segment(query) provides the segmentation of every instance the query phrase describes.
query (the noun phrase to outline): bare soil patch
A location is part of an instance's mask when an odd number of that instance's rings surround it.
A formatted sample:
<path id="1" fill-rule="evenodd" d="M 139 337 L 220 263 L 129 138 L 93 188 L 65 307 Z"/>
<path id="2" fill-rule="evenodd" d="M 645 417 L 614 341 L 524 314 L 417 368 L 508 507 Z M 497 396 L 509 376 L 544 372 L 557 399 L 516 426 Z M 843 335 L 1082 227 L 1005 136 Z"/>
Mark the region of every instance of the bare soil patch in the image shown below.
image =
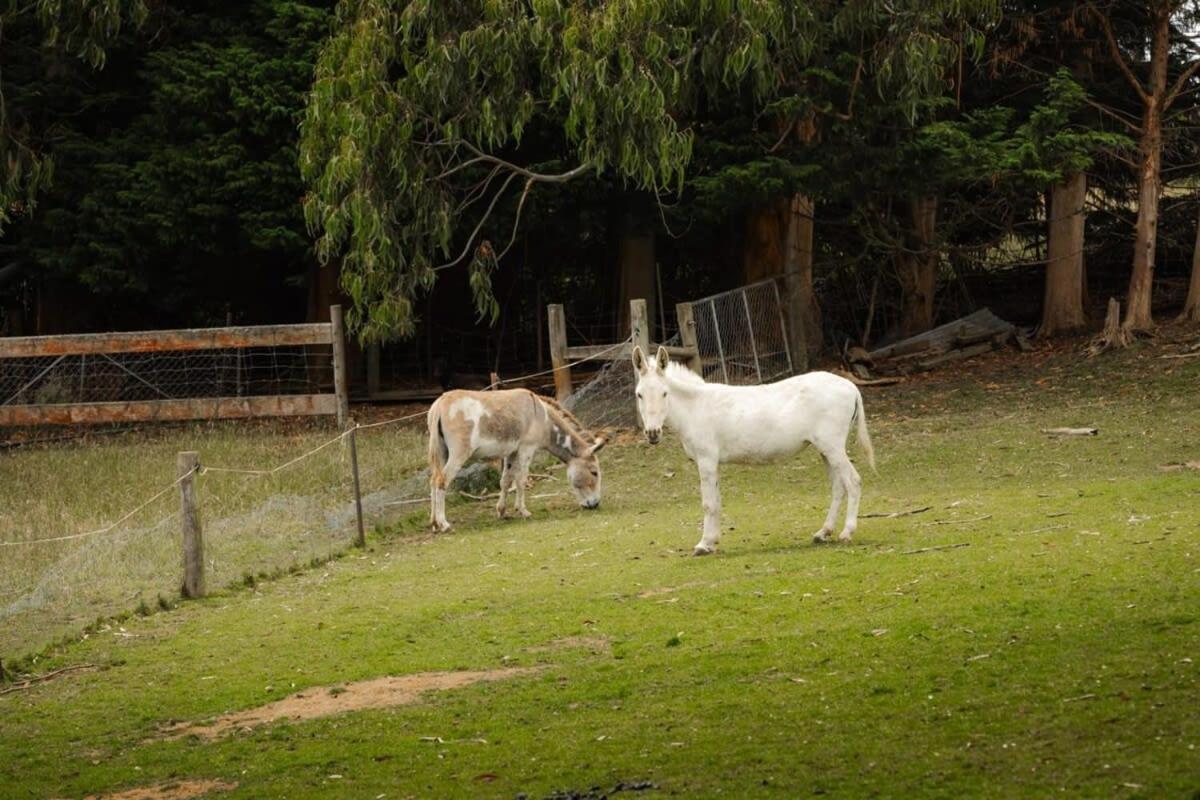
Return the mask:
<path id="1" fill-rule="evenodd" d="M 228 714 L 206 722 L 183 722 L 161 728 L 159 738 L 176 739 L 193 735 L 210 740 L 282 720 L 301 721 L 356 711 L 397 706 L 416 702 L 424 693 L 461 688 L 475 683 L 497 681 L 535 673 L 539 668 L 514 668 L 492 670 L 418 673 L 404 676 L 389 676 L 330 687 L 311 687 L 264 706 Z"/>
<path id="2" fill-rule="evenodd" d="M 206 780 L 188 780 L 163 783 L 150 786 L 133 788 L 109 794 L 88 796 L 85 800 L 188 800 L 217 792 L 227 792 L 236 788 L 237 784 L 218 780 Z"/>

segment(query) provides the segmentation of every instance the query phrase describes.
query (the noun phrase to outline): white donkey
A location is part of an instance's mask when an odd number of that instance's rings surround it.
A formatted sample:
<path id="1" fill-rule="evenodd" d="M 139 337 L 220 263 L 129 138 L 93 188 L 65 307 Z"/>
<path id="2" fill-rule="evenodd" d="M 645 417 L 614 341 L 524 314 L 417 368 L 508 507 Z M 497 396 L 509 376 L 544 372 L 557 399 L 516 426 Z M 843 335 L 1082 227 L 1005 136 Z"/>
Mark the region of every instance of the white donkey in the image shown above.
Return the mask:
<path id="1" fill-rule="evenodd" d="M 506 514 L 508 492 L 515 489 L 517 511 L 523 518 L 531 516 L 525 505 L 525 482 L 530 462 L 538 450 L 545 449 L 567 465 L 567 478 L 581 506 L 592 510 L 599 505 L 601 493 L 601 472 L 596 454 L 605 444 L 604 439 L 594 439 L 572 415 L 555 402 L 523 389 L 495 391 L 455 390 L 444 393 L 433 403 L 427 415 L 431 480 L 431 524 L 436 531 L 447 531 L 451 527 L 445 516 L 445 489 L 471 457 L 501 458 L 503 464 L 497 513 L 502 517 Z"/>
<path id="2" fill-rule="evenodd" d="M 875 465 L 860 392 L 852 382 L 827 372 L 811 372 L 766 385 L 736 386 L 708 383 L 682 365 L 669 362 L 667 351 L 660 347 L 654 361 L 649 361 L 637 346 L 632 357 L 637 374 L 636 399 L 648 442 L 658 443 L 664 422 L 677 432 L 687 454 L 698 466 L 704 515 L 703 536 L 694 549 L 694 555 L 712 554 L 720 538 L 720 497 L 718 467 L 721 462 L 764 462 L 790 456 L 811 442 L 825 461 L 832 486 L 832 503 L 822 528 L 813 537 L 815 542 L 829 542 L 843 497 L 848 496 L 844 527 L 837 538 L 848 543 L 856 527 L 861 491 L 861 478 L 846 454 L 846 444 L 852 424 L 857 420 L 858 439 L 873 470 Z"/>

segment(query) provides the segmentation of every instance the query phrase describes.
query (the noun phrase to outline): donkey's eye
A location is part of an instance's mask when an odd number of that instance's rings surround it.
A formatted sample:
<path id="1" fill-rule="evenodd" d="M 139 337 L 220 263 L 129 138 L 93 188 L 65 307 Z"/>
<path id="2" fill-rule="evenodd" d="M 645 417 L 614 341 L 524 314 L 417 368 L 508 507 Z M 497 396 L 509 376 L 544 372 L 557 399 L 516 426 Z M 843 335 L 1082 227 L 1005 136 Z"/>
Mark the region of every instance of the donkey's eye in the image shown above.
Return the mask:
<path id="1" fill-rule="evenodd" d="M 643 396 L 641 392 L 639 390 L 636 394 L 636 396 L 638 399 L 642 399 Z"/>
<path id="2" fill-rule="evenodd" d="M 662 392 L 662 397 L 665 398 L 667 397 L 667 392 L 665 391 Z"/>

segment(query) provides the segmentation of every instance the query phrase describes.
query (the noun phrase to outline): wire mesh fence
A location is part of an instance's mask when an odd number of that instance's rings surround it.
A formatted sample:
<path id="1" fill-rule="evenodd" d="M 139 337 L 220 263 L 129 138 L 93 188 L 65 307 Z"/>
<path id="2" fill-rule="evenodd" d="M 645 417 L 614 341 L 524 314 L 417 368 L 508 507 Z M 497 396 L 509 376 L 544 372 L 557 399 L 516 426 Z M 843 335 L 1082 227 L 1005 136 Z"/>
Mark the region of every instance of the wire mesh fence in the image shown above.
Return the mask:
<path id="1" fill-rule="evenodd" d="M 783 311 L 777 284 L 772 279 L 693 301 L 692 306 L 703 373 L 706 380 L 732 384 L 754 384 L 767 383 L 792 374 L 792 360 L 789 350 Z"/>
<path id="2" fill-rule="evenodd" d="M 100 353 L 12 358 L 0 358 L 0 405 L 43 405 L 221 397 L 308 394 L 330 391 L 334 381 L 330 345 L 299 345 L 160 352 Z"/>
<path id="3" fill-rule="evenodd" d="M 631 359 L 623 357 L 608 362 L 584 384 L 567 398 L 563 405 L 595 433 L 636 427 L 637 422 L 635 391 L 636 379 Z M 673 346 L 681 344 L 681 338 L 677 333 L 663 344 Z"/>

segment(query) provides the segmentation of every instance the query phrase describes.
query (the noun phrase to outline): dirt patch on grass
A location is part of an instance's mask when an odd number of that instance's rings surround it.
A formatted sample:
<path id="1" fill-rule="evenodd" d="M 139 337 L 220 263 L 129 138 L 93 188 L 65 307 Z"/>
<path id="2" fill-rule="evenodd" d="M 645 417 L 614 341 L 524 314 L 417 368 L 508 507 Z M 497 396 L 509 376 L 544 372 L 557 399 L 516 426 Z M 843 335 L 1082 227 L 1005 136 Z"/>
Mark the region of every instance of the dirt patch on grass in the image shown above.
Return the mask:
<path id="1" fill-rule="evenodd" d="M 177 739 L 192 735 L 211 740 L 282 720 L 301 721 L 356 711 L 397 706 L 416 702 L 424 693 L 461 688 L 475 683 L 497 681 L 535 673 L 539 668 L 508 668 L 494 670 L 420 673 L 403 676 L 390 676 L 330 687 L 311 687 L 261 707 L 228 714 L 210 721 L 178 723 L 162 728 L 158 738 Z"/>
<path id="2" fill-rule="evenodd" d="M 217 780 L 186 780 L 182 781 L 162 783 L 151 786 L 132 788 L 118 792 L 100 795 L 90 795 L 84 800 L 188 800 L 217 792 L 227 792 L 236 788 L 238 784 Z"/>
<path id="3" fill-rule="evenodd" d="M 607 652 L 611 647 L 609 640 L 603 637 L 570 636 L 557 639 L 542 645 L 527 648 L 527 652 L 552 652 L 566 649 L 581 648 L 588 649 L 594 652 Z"/>

